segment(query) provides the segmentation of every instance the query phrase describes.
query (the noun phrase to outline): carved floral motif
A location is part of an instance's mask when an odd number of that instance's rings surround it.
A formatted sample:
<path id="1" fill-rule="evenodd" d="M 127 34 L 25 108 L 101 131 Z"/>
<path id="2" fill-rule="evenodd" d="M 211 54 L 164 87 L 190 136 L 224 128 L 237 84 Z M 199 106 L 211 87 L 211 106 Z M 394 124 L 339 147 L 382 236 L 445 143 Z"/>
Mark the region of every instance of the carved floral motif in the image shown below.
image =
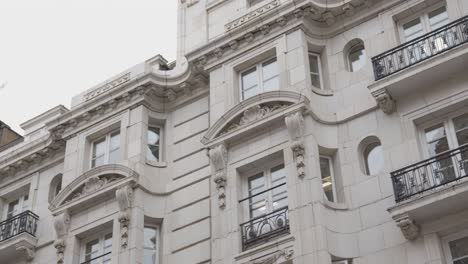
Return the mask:
<path id="1" fill-rule="evenodd" d="M 208 153 L 211 163 L 211 165 L 214 177 L 213 180 L 215 182 L 218 193 L 218 202 L 220 209 L 224 209 L 226 205 L 225 199 L 226 197 L 225 193 L 225 189 L 227 181 L 226 171 L 227 163 L 227 150 L 225 144 L 221 144 L 217 146 L 210 149 Z"/>
<path id="2" fill-rule="evenodd" d="M 130 210 L 134 197 L 133 192 L 133 188 L 128 185 L 123 187 L 116 190 L 116 199 L 118 203 L 120 212 L 118 218 L 120 224 L 121 240 L 121 247 L 125 249 L 128 245 L 128 235 L 130 220 Z"/>
<path id="3" fill-rule="evenodd" d="M 103 188 L 107 185 L 121 178 L 123 176 L 115 175 L 103 175 L 105 176 L 93 177 L 89 178 L 82 186 L 78 188 L 66 199 L 64 203 L 68 203 L 73 201 L 82 197 L 98 191 Z"/>
<path id="4" fill-rule="evenodd" d="M 303 178 L 305 175 L 305 164 L 304 160 L 305 154 L 305 149 L 303 140 L 304 132 L 304 119 L 302 113 L 298 112 L 290 115 L 285 118 L 285 122 L 287 127 L 290 138 L 291 144 L 291 149 L 293 152 L 297 170 L 299 178 Z"/>

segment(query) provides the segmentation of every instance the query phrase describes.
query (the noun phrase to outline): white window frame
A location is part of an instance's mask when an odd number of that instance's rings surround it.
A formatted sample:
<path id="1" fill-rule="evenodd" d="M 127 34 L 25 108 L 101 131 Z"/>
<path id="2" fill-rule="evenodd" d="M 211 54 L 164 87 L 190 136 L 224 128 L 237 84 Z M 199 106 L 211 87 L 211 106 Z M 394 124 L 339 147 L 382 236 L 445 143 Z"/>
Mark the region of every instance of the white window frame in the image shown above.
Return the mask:
<path id="1" fill-rule="evenodd" d="M 321 58 L 321 54 L 314 52 L 310 52 L 309 50 L 307 60 L 308 58 L 309 76 L 313 75 L 310 67 L 310 56 L 313 56 L 317 58 L 318 68 L 318 72 L 320 84 L 320 87 L 313 86 L 311 78 L 311 86 L 316 89 L 323 90 L 324 90 L 323 74 Z M 318 73 L 313 73 L 316 74 Z"/>
<path id="2" fill-rule="evenodd" d="M 468 237 L 468 230 L 463 230 L 463 231 L 453 234 L 447 236 L 442 239 L 443 249 L 444 253 L 445 251 L 446 260 L 448 264 L 453 264 L 453 259 L 451 253 L 451 251 L 449 245 L 450 242 L 463 238 Z"/>
<path id="3" fill-rule="evenodd" d="M 104 246 L 105 236 L 109 234 L 113 234 L 111 239 L 112 243 L 112 248 L 114 245 L 114 235 L 112 231 L 112 229 L 107 229 L 104 231 L 98 232 L 98 233 L 92 236 L 86 238 L 80 241 L 80 254 L 79 259 L 80 259 L 79 263 L 81 263 L 85 262 L 86 254 L 86 245 L 90 242 L 97 239 L 100 246 L 99 251 L 99 256 L 103 255 L 104 253 Z M 111 264 L 112 262 L 112 256 L 113 252 L 111 251 L 110 257 L 111 259 Z"/>
<path id="4" fill-rule="evenodd" d="M 89 167 L 91 168 L 95 168 L 95 166 L 93 166 L 93 162 L 95 158 L 94 153 L 95 143 L 104 139 L 105 148 L 104 157 L 104 163 L 101 165 L 98 166 L 109 164 L 109 158 L 111 150 L 110 147 L 110 140 L 112 136 L 118 133 L 119 135 L 119 157 L 118 161 L 122 160 L 121 159 L 122 154 L 120 150 L 122 149 L 122 141 L 121 132 L 119 128 L 108 133 L 107 134 L 96 139 L 91 142 L 91 147 L 90 158 Z M 115 150 L 117 149 L 112 149 Z"/>
<path id="5" fill-rule="evenodd" d="M 272 56 L 267 59 L 263 60 L 260 62 L 239 72 L 238 76 L 239 90 L 239 95 L 240 101 L 243 101 L 249 98 L 244 99 L 244 95 L 243 82 L 242 77 L 244 73 L 253 69 L 254 67 L 257 74 L 257 84 L 259 92 L 256 95 L 266 92 L 264 91 L 263 82 L 264 84 L 263 74 L 263 64 L 268 62 L 274 59 L 276 62 L 278 66 L 278 71 L 275 77 L 278 78 L 278 85 L 280 85 L 280 73 L 278 57 L 276 56 Z M 280 87 L 278 87 L 279 91 Z M 250 98 L 254 96 L 249 97 Z"/>
<path id="6" fill-rule="evenodd" d="M 444 116 L 419 125 L 418 128 L 420 144 L 422 147 L 423 158 L 431 158 L 428 147 L 427 146 L 425 134 L 425 130 L 438 124 L 443 124 L 445 130 L 448 143 L 449 147 L 449 150 L 455 149 L 459 147 L 458 141 L 456 137 L 456 132 L 453 120 L 455 118 L 468 113 L 465 109 L 461 109 L 463 110 L 456 111 Z"/>
<path id="7" fill-rule="evenodd" d="M 438 3 L 440 4 L 433 5 L 421 11 L 414 15 L 408 17 L 400 21 L 399 20 L 397 25 L 401 43 L 403 43 L 407 42 L 406 38 L 405 37 L 403 25 L 415 19 L 419 18 L 422 24 L 424 34 L 426 34 L 434 30 L 436 30 L 430 27 L 429 18 L 428 14 L 431 12 L 436 10 L 444 6 L 445 6 L 448 17 L 448 22 L 446 23 L 450 23 L 451 21 L 450 15 L 448 11 L 447 5 L 444 3 Z"/>
<path id="8" fill-rule="evenodd" d="M 333 201 L 329 201 L 330 202 L 337 203 L 337 196 L 336 189 L 335 176 L 333 168 L 333 160 L 330 156 L 320 155 L 319 154 L 319 159 L 322 158 L 327 159 L 329 163 L 329 166 L 332 185 Z M 322 185 L 322 189 L 324 197 L 328 201 L 328 197 L 327 197 L 323 188 L 323 183 L 321 183 Z M 322 181 L 322 177 L 321 172 L 320 170 L 321 181 Z M 320 163 L 320 160 L 319 161 Z"/>
<path id="9" fill-rule="evenodd" d="M 11 199 L 7 200 L 4 204 L 3 214 L 3 218 L 1 218 L 5 220 L 9 219 L 8 216 L 8 211 L 10 203 L 15 202 L 13 201 L 18 201 L 18 203 L 19 211 L 15 214 L 10 217 L 11 218 L 16 216 L 20 214 L 25 211 L 30 210 L 30 198 L 28 193 L 23 195 L 22 195 L 13 199 Z M 28 197 L 27 201 L 26 199 L 25 201 L 25 197 Z"/>
<path id="10" fill-rule="evenodd" d="M 367 63 L 367 53 L 365 47 L 363 43 L 358 43 L 350 47 L 346 55 L 347 64 L 350 73 L 351 72 L 357 72 L 362 69 L 364 68 Z M 353 69 L 353 67 L 350 58 L 351 53 L 355 52 L 359 46 L 360 50 L 359 48 L 360 51 L 362 47 L 362 49 L 364 54 L 364 61 L 365 61 L 362 67 L 358 69 Z"/>
<path id="11" fill-rule="evenodd" d="M 243 175 L 243 186 L 242 197 L 250 197 L 249 192 L 249 178 L 257 175 L 261 173 L 265 179 L 265 190 L 272 188 L 272 177 L 271 170 L 277 167 L 282 166 L 285 173 L 286 187 L 287 185 L 287 176 L 288 178 L 286 167 L 284 162 L 274 162 L 261 167 L 254 170 L 249 171 Z M 244 221 L 242 222 L 248 221 L 252 219 L 250 215 L 250 201 L 246 200 L 242 206 L 244 213 Z M 270 190 L 267 194 L 266 212 L 263 214 L 266 215 L 274 212 L 272 204 L 271 192 Z M 286 193 L 287 200 L 289 206 L 289 192 Z"/>
<path id="12" fill-rule="evenodd" d="M 163 144 L 163 127 L 159 125 L 150 124 L 149 126 L 148 124 L 147 132 L 148 134 L 149 129 L 152 128 L 158 128 L 159 130 L 159 159 L 155 160 L 151 159 L 148 158 L 148 152 L 145 153 L 145 157 L 147 161 L 154 162 L 159 162 L 163 161 L 163 150 L 162 152 Z M 146 144 L 147 149 L 148 147 L 149 143 L 147 141 Z M 148 151 L 146 148 L 145 150 Z"/>
<path id="13" fill-rule="evenodd" d="M 156 262 L 154 263 L 151 264 L 157 264 L 159 263 L 159 259 L 160 241 L 160 227 L 156 225 L 149 224 L 145 224 L 144 226 L 143 233 L 145 228 L 152 228 L 156 229 L 156 258 L 155 256 Z M 144 252 L 145 248 L 143 243 L 143 252 L 142 256 L 144 256 Z M 142 263 L 143 264 L 145 264 L 143 258 Z"/>

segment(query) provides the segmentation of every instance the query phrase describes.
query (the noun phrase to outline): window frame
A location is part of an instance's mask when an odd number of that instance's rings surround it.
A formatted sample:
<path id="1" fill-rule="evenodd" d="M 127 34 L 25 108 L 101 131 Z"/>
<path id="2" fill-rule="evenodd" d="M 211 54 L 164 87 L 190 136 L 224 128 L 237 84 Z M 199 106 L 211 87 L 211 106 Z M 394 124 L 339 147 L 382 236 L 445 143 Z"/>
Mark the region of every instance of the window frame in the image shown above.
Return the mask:
<path id="1" fill-rule="evenodd" d="M 1 219 L 6 220 L 12 218 L 28 210 L 30 210 L 31 207 L 29 193 L 25 193 L 27 194 L 20 195 L 19 197 L 17 196 L 14 198 L 7 200 L 4 204 L 3 215 L 2 213 L 3 218 Z M 18 212 L 9 217 L 8 218 L 9 211 L 9 207 L 11 203 L 16 202 L 14 201 L 18 201 Z M 25 200 L 25 197 L 29 198 Z"/>
<path id="2" fill-rule="evenodd" d="M 160 125 L 149 124 L 146 131 L 147 133 L 146 135 L 148 136 L 148 132 L 150 129 L 151 128 L 155 128 L 159 129 L 159 158 L 157 159 L 149 159 L 148 156 L 148 148 L 150 144 L 149 143 L 147 139 L 146 145 L 146 149 L 145 158 L 147 161 L 154 162 L 161 162 L 164 160 L 163 157 L 163 153 L 162 149 L 163 143 L 163 127 Z"/>
<path id="3" fill-rule="evenodd" d="M 398 29 L 398 33 L 400 38 L 400 43 L 405 43 L 412 40 L 406 40 L 406 39 L 403 26 L 408 23 L 418 18 L 420 19 L 422 26 L 423 31 L 423 35 L 428 33 L 436 29 L 438 28 L 436 28 L 432 29 L 429 22 L 429 13 L 434 11 L 442 7 L 445 7 L 448 18 L 447 24 L 451 22 L 451 18 L 449 13 L 448 10 L 446 2 L 442 2 L 428 7 L 417 13 L 398 21 L 397 25 Z"/>
<path id="4" fill-rule="evenodd" d="M 121 155 L 122 143 L 120 127 L 119 129 L 115 129 L 109 132 L 102 136 L 95 139 L 90 142 L 91 149 L 90 154 L 90 158 L 89 167 L 92 169 L 101 166 L 109 164 L 111 164 L 109 158 L 110 160 L 110 155 L 112 151 L 119 150 L 118 161 L 115 163 L 117 163 L 122 160 L 121 159 Z M 105 148 L 103 164 L 97 166 L 93 166 L 93 163 L 96 158 L 94 155 L 95 146 L 96 142 L 102 141 L 104 139 Z M 119 136 L 119 143 L 118 148 L 112 149 L 111 148 L 111 140 L 112 136 L 116 135 L 117 133 Z"/>
<path id="5" fill-rule="evenodd" d="M 110 234 L 111 234 L 111 243 L 112 241 L 111 248 L 111 253 L 109 254 L 111 263 L 112 263 L 112 251 L 114 244 L 114 237 L 113 230 L 111 229 L 106 229 L 106 230 L 98 232 L 98 233 L 81 240 L 80 243 L 80 248 L 79 263 L 81 264 L 88 260 L 86 260 L 86 245 L 94 240 L 98 240 L 99 247 L 99 255 L 97 256 L 101 256 L 106 253 L 104 253 L 105 245 L 104 247 L 105 237 Z"/>
<path id="6" fill-rule="evenodd" d="M 267 80 L 270 80 L 274 78 L 278 78 L 278 86 L 276 90 L 280 90 L 280 73 L 278 57 L 275 55 L 276 56 L 271 56 L 251 66 L 246 68 L 243 70 L 239 71 L 238 75 L 239 91 L 239 97 L 241 102 L 246 100 L 250 98 L 265 92 L 264 88 L 264 84 L 265 80 L 263 77 L 263 65 L 268 62 L 275 60 L 276 63 L 278 68 L 278 71 L 275 76 Z M 254 69 L 257 75 L 256 77 L 258 93 L 254 95 L 247 98 L 244 98 L 243 78 L 243 74 L 251 70 Z"/>
<path id="7" fill-rule="evenodd" d="M 442 239 L 443 250 L 445 254 L 447 263 L 450 264 L 454 263 L 453 262 L 453 259 L 451 251 L 449 245 L 450 242 L 460 239 L 468 237 L 468 230 L 463 230 L 460 232 L 456 233 L 446 236 Z"/>
<path id="8" fill-rule="evenodd" d="M 309 72 L 309 76 L 311 80 L 311 86 L 316 89 L 322 90 L 326 90 L 324 89 L 323 74 L 322 63 L 321 59 L 321 55 L 322 54 L 310 51 L 308 53 L 308 58 L 307 56 L 308 62 Z M 312 84 L 312 80 L 311 75 L 313 74 L 310 65 L 310 57 L 313 56 L 317 58 L 318 68 L 318 73 L 313 73 L 319 75 L 320 87 L 317 87 Z"/>
<path id="9" fill-rule="evenodd" d="M 274 161 L 276 162 L 269 163 L 259 168 L 254 169 L 247 172 L 242 176 L 242 197 L 247 197 L 243 199 L 245 199 L 251 196 L 249 193 L 249 178 L 254 177 L 260 174 L 265 178 L 265 190 L 269 190 L 273 187 L 272 170 L 281 166 L 282 166 L 285 174 L 285 181 L 287 187 L 287 176 L 288 178 L 287 168 L 285 165 L 284 161 Z M 249 221 L 257 217 L 251 216 L 250 199 L 246 199 L 245 205 L 240 204 L 243 211 L 243 222 Z M 267 211 L 262 215 L 267 215 L 276 211 L 273 208 L 272 196 L 271 191 L 267 191 L 266 204 Z M 286 187 L 286 197 L 287 203 L 289 206 L 289 195 Z"/>
<path id="10" fill-rule="evenodd" d="M 323 155 L 319 155 L 319 164 L 321 158 L 327 159 L 328 161 L 331 176 L 332 188 L 333 201 L 328 200 L 328 198 L 325 193 L 325 191 L 323 187 L 323 183 L 322 172 L 320 168 L 320 174 L 322 183 L 322 190 L 325 198 L 330 202 L 337 203 L 337 194 L 336 189 L 335 176 L 333 166 L 333 158 L 329 156 Z"/>
<path id="11" fill-rule="evenodd" d="M 349 72 L 357 72 L 364 68 L 366 66 L 368 57 L 366 52 L 365 45 L 362 43 L 358 43 L 350 47 L 346 55 L 347 62 L 348 66 Z M 350 55 L 358 50 L 358 48 L 363 51 L 364 55 L 364 62 L 362 66 L 358 69 L 353 69 L 352 63 L 350 59 Z"/>
<path id="12" fill-rule="evenodd" d="M 151 264 L 159 264 L 159 260 L 160 240 L 160 227 L 156 225 L 149 224 L 145 224 L 143 229 L 143 233 L 146 228 L 152 228 L 156 230 L 156 241 L 155 258 L 156 262 Z M 143 257 L 142 264 L 146 264 L 144 262 L 144 256 L 145 246 L 143 241 Z M 144 237 L 144 234 L 143 235 Z"/>

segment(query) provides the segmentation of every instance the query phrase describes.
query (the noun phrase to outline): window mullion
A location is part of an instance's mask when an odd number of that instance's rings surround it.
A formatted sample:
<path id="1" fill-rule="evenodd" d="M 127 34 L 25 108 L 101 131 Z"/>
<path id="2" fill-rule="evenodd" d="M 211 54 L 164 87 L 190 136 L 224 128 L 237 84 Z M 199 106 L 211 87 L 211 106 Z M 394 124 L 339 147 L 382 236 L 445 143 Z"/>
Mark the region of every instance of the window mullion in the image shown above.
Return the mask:
<path id="1" fill-rule="evenodd" d="M 263 68 L 261 63 L 260 62 L 257 66 L 257 75 L 258 83 L 259 93 L 257 94 L 263 93 Z"/>

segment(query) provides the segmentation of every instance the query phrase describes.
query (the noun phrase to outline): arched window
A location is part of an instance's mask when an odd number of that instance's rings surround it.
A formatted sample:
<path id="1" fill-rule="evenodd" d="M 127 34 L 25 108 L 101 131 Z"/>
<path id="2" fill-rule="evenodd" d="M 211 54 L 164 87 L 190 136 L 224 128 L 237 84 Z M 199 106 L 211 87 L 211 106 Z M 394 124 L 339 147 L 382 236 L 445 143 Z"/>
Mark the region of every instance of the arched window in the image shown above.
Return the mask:
<path id="1" fill-rule="evenodd" d="M 353 39 L 355 40 L 350 41 L 345 47 L 344 51 L 346 55 L 347 67 L 350 72 L 355 72 L 359 70 L 363 67 L 364 67 L 367 61 L 367 57 L 364 44 L 362 40 L 358 39 Z"/>
<path id="2" fill-rule="evenodd" d="M 361 142 L 360 146 L 360 150 L 362 157 L 363 170 L 365 174 L 370 175 L 375 175 L 381 172 L 384 168 L 384 159 L 383 152 L 380 140 L 376 137 L 372 136 L 365 139 Z"/>
<path id="3" fill-rule="evenodd" d="M 62 174 L 57 174 L 52 180 L 49 187 L 49 202 L 53 200 L 61 190 L 62 188 Z"/>

